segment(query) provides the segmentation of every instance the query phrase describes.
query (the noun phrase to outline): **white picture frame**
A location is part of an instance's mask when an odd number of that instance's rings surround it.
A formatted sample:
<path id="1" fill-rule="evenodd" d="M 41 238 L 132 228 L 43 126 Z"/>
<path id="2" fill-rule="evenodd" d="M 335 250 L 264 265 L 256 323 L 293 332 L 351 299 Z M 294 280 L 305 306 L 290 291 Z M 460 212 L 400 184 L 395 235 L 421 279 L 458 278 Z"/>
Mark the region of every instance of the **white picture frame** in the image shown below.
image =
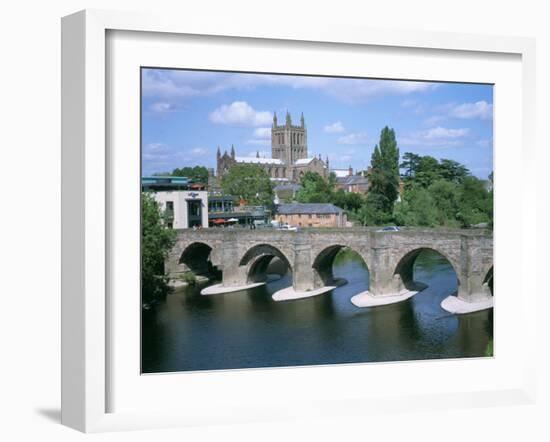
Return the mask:
<path id="1" fill-rule="evenodd" d="M 418 49 L 444 52 L 466 52 L 481 57 L 485 54 L 500 54 L 520 57 L 521 67 L 521 147 L 516 150 L 526 168 L 535 158 L 535 44 L 533 39 L 409 31 L 395 31 L 316 25 L 294 26 L 248 22 L 220 24 L 193 17 L 181 18 L 95 10 L 87 10 L 63 18 L 62 25 L 62 353 L 62 423 L 85 432 L 207 424 L 214 419 L 218 422 L 236 422 L 335 415 L 367 414 L 376 411 L 396 412 L 410 408 L 434 409 L 507 404 L 533 403 L 536 391 L 534 349 L 535 339 L 525 339 L 525 352 L 520 355 L 521 370 L 514 382 L 497 388 L 454 391 L 434 390 L 425 394 L 368 396 L 360 391 L 351 397 L 336 392 L 328 398 L 313 398 L 305 404 L 291 402 L 284 408 L 278 404 L 258 410 L 253 395 L 230 401 L 235 407 L 224 414 L 222 408 L 227 406 L 220 399 L 220 410 L 207 416 L 199 406 L 194 414 L 175 407 L 161 410 L 109 411 L 109 393 L 113 387 L 109 374 L 113 356 L 108 338 L 112 319 L 108 297 L 111 231 L 109 227 L 111 195 L 106 124 L 110 111 L 107 106 L 108 83 L 105 74 L 109 56 L 106 39 L 108 32 L 148 32 L 182 36 L 193 35 L 291 42 L 302 42 L 385 48 L 400 48 L 404 51 Z M 534 281 L 526 278 L 529 256 L 534 256 L 535 238 L 524 223 L 519 229 L 518 258 L 522 264 L 519 283 L 523 315 L 518 319 L 524 339 L 535 334 L 534 320 L 536 305 Z M 217 374 L 216 381 L 223 386 L 224 376 L 251 388 L 258 382 L 281 377 L 281 370 L 261 370 L 247 380 L 236 374 Z M 535 192 L 525 192 L 532 177 L 524 175 L 523 186 L 518 191 L 524 205 L 519 221 L 534 219 Z M 186 401 L 192 402 L 198 394 L 190 391 Z M 356 365 L 348 369 L 357 374 L 363 367 Z M 291 376 L 298 376 L 305 369 L 295 369 Z M 343 367 L 331 367 L 329 375 Z M 411 372 L 420 369 L 410 364 Z"/>

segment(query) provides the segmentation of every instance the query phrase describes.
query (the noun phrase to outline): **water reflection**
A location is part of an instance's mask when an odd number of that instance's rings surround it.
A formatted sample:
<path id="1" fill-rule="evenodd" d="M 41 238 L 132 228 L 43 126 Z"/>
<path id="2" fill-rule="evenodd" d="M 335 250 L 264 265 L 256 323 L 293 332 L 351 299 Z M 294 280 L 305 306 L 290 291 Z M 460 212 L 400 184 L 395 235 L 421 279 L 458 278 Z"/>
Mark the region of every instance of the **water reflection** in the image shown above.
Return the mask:
<path id="1" fill-rule="evenodd" d="M 428 289 L 401 303 L 369 309 L 356 308 L 349 300 L 352 296 L 368 288 L 369 275 L 365 264 L 359 256 L 350 252 L 344 252 L 335 257 L 333 271 L 335 277 L 345 278 L 349 283 L 319 297 L 285 302 L 274 302 L 271 297 L 274 292 L 291 284 L 291 275 L 262 287 L 224 295 L 202 296 L 200 292 L 204 285 L 183 288 L 170 296 L 157 310 L 143 313 L 142 366 L 143 372 L 154 372 L 341 363 L 483 356 L 488 341 L 492 336 L 492 310 L 461 316 L 450 315 L 440 308 L 440 301 L 457 290 L 456 274 L 445 259 L 432 252 L 423 252 L 416 260 L 414 271 L 415 278 L 428 284 Z"/>

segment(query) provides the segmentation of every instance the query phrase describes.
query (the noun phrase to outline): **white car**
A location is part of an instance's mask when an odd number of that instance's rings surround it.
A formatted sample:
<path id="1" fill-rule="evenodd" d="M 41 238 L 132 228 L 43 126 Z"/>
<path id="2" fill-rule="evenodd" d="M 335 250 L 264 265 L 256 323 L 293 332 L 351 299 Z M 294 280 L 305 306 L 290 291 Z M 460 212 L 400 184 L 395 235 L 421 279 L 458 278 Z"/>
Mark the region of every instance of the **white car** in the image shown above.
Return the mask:
<path id="1" fill-rule="evenodd" d="M 376 231 L 379 232 L 393 232 L 400 231 L 399 227 L 395 226 L 387 226 L 380 229 Z"/>
<path id="2" fill-rule="evenodd" d="M 297 227 L 288 225 L 283 225 L 279 227 L 278 230 L 291 231 L 297 231 L 298 229 Z"/>

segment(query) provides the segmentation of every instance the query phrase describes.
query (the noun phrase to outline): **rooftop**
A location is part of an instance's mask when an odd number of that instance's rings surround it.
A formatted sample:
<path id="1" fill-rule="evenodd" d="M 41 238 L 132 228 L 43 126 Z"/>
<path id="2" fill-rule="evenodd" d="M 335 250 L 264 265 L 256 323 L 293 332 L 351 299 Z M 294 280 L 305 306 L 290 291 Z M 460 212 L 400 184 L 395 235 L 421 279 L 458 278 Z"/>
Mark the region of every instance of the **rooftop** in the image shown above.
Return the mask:
<path id="1" fill-rule="evenodd" d="M 345 185 L 349 185 L 368 184 L 368 180 L 367 178 L 360 175 L 351 175 L 353 176 L 337 177 L 337 183 Z"/>
<path id="2" fill-rule="evenodd" d="M 186 184 L 187 184 L 191 181 L 187 177 L 173 176 L 158 176 L 155 175 L 151 176 L 142 176 L 142 184 L 155 183 L 155 184 L 160 183 Z"/>
<path id="3" fill-rule="evenodd" d="M 302 158 L 304 159 L 300 159 L 296 160 L 294 164 L 297 165 L 305 165 L 310 163 L 315 158 Z"/>
<path id="4" fill-rule="evenodd" d="M 242 163 L 263 164 L 275 164 L 280 165 L 285 164 L 279 159 L 266 158 L 250 157 L 236 157 L 235 160 L 238 163 Z"/>
<path id="5" fill-rule="evenodd" d="M 141 179 L 142 190 L 202 190 L 205 186 L 201 183 L 195 183 L 186 177 L 172 176 L 143 176 Z"/>
<path id="6" fill-rule="evenodd" d="M 279 204 L 276 210 L 278 214 L 339 214 L 343 212 L 341 208 L 329 203 L 292 203 L 288 204 Z"/>
<path id="7" fill-rule="evenodd" d="M 286 184 L 279 184 L 275 186 L 273 190 L 276 191 L 289 190 L 296 191 L 300 190 L 301 186 L 302 185 L 296 184 L 288 184 L 284 183 Z"/>

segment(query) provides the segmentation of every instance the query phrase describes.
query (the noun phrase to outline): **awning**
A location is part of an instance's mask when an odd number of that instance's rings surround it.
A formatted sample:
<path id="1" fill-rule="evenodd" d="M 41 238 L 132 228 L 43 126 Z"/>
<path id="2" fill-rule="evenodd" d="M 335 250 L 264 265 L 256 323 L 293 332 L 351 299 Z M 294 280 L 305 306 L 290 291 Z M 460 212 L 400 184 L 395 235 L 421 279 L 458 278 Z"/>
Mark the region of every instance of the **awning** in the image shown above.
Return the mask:
<path id="1" fill-rule="evenodd" d="M 231 218 L 226 221 L 228 222 L 238 222 L 238 219 L 234 218 Z"/>
<path id="2" fill-rule="evenodd" d="M 216 219 L 212 220 L 212 223 L 217 224 L 221 224 L 225 223 L 225 220 L 223 219 Z"/>

